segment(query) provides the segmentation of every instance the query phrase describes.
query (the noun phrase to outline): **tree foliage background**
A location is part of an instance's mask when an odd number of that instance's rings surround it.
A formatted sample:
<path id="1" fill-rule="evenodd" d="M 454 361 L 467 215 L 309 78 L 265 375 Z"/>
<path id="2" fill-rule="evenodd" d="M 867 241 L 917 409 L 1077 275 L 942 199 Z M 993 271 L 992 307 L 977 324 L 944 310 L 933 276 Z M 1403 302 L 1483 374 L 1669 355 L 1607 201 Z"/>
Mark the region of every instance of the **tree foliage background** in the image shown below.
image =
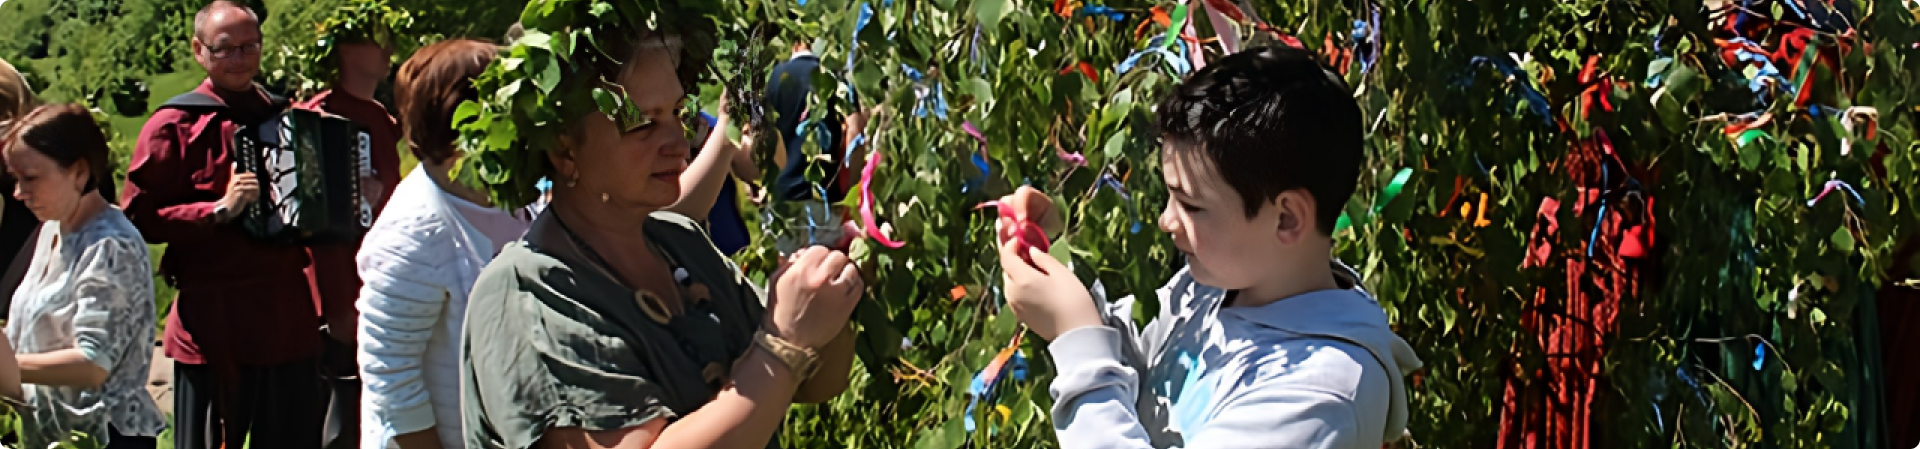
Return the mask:
<path id="1" fill-rule="evenodd" d="M 1217 55 L 1209 41 L 1231 27 L 1245 44 L 1299 45 L 1317 51 L 1345 73 L 1368 118 L 1370 163 L 1339 239 L 1341 257 L 1356 266 L 1428 366 L 1413 379 L 1413 436 L 1424 447 L 1517 445 L 1532 415 L 1571 376 L 1587 391 L 1593 443 L 1629 447 L 1881 447 L 1874 288 L 1907 275 L 1889 272 L 1896 247 L 1914 236 L 1920 149 L 1915 140 L 1920 2 L 1887 0 L 1507 1 L 1204 0 L 1185 4 L 1139 0 L 1020 2 L 1005 0 L 733 0 L 714 19 L 722 34 L 713 75 L 698 96 L 707 105 L 731 87 L 736 118 L 755 116 L 754 97 L 791 42 L 808 41 L 828 73 L 817 78 L 815 108 L 880 107 L 865 144 L 881 157 L 866 183 L 872 211 L 899 249 L 861 240 L 854 250 L 875 281 L 856 317 L 863 335 L 853 391 L 825 405 L 795 407 L 782 438 L 794 447 L 1052 447 L 1044 345 L 1025 339 L 997 292 L 990 214 L 972 207 L 1022 184 L 1038 185 L 1066 206 L 1069 226 L 1054 251 L 1113 295 L 1151 295 L 1181 263 L 1152 222 L 1165 201 L 1149 119 L 1153 101 L 1197 62 Z M 109 112 L 122 162 L 145 112 L 201 79 L 187 54 L 186 35 L 197 0 L 10 0 L 0 7 L 0 57 L 17 62 L 50 101 L 83 101 Z M 523 14 L 525 2 L 393 0 L 420 20 L 419 41 L 446 36 L 496 37 Z M 287 87 L 301 44 L 342 0 L 267 3 L 267 83 Z M 979 399 L 973 380 L 1011 342 L 1018 342 L 1031 369 Z M 773 268 L 771 244 L 760 240 L 738 259 L 758 277 Z M 784 221 L 749 207 L 755 227 L 781 232 Z M 1240 10 L 1245 20 L 1213 17 L 1207 11 Z M 1562 331 L 1583 335 L 1569 355 Z M 593 0 L 536 0 L 533 7 Z M 1154 316 L 1150 300 L 1135 315 Z"/>
<path id="2" fill-rule="evenodd" d="M 982 407 L 968 407 L 969 382 L 1018 331 L 995 292 L 989 216 L 971 207 L 1022 183 L 1040 186 L 1068 207 L 1070 226 L 1054 251 L 1115 294 L 1150 295 L 1178 264 L 1161 233 L 1134 230 L 1164 205 L 1149 105 L 1180 75 L 1198 47 L 1166 46 L 1167 24 L 1200 42 L 1232 27 L 1243 41 L 1312 48 L 1347 75 L 1368 117 L 1370 168 L 1347 211 L 1354 226 L 1340 234 L 1339 255 L 1357 266 L 1429 367 L 1414 376 L 1413 434 L 1421 444 L 1442 447 L 1514 446 L 1543 431 L 1551 407 L 1584 409 L 1581 438 L 1542 442 L 1550 447 L 1879 447 L 1886 444 L 1873 290 L 1890 281 L 1893 250 L 1915 230 L 1915 80 L 1918 4 L 1886 1 L 1536 2 L 1195 1 L 1186 26 L 1174 2 L 751 0 L 730 3 L 734 47 L 721 51 L 719 75 L 731 87 L 755 86 L 792 40 L 809 41 L 833 76 L 817 78 L 815 107 L 883 106 L 868 142 L 885 159 L 865 184 L 877 200 L 871 206 L 906 246 L 893 250 L 863 240 L 855 251 L 879 275 L 858 319 L 863 326 L 861 389 L 826 406 L 796 411 L 786 436 L 798 444 L 857 447 L 1051 446 L 1044 382 L 1012 383 Z M 1043 347 L 1027 341 L 1036 379 L 1048 379 Z M 744 261 L 764 271 L 772 253 L 761 246 Z M 1249 17 L 1214 19 L 1197 12 L 1201 5 Z M 969 434 L 960 422 L 971 409 L 977 421 L 989 423 Z"/>

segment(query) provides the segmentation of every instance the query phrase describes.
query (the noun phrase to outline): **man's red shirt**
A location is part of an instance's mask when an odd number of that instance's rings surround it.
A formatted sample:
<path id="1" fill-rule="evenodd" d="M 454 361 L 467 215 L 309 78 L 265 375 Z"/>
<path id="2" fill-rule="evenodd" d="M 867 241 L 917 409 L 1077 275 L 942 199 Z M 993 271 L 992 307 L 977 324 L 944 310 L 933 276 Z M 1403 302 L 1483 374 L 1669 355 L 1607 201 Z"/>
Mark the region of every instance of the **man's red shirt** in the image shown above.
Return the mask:
<path id="1" fill-rule="evenodd" d="M 358 241 L 348 244 L 311 245 L 308 250 L 312 263 L 305 271 L 312 285 L 316 311 L 329 324 L 331 336 L 342 341 L 350 341 L 355 332 L 358 314 L 355 305 L 361 285 L 357 272 L 355 258 L 360 245 Z M 375 179 L 381 186 L 382 193 L 373 208 L 377 217 L 401 179 L 397 146 L 400 135 L 400 125 L 380 103 L 328 89 L 298 107 L 322 111 L 344 117 L 366 129 L 371 141 L 371 162 Z"/>
<path id="2" fill-rule="evenodd" d="M 165 327 L 164 346 L 169 357 L 186 364 L 272 365 L 317 357 L 321 349 L 309 280 L 304 272 L 310 260 L 303 247 L 263 243 L 249 237 L 235 222 L 215 223 L 210 219 L 217 201 L 223 197 L 234 168 L 232 136 L 246 123 L 263 120 L 274 112 L 263 93 L 228 93 L 204 81 L 195 91 L 215 97 L 227 106 L 222 110 L 163 108 L 155 112 L 142 129 L 129 167 L 123 198 L 123 209 L 148 242 L 169 245 L 160 263 L 161 273 L 171 279 L 179 291 Z"/>

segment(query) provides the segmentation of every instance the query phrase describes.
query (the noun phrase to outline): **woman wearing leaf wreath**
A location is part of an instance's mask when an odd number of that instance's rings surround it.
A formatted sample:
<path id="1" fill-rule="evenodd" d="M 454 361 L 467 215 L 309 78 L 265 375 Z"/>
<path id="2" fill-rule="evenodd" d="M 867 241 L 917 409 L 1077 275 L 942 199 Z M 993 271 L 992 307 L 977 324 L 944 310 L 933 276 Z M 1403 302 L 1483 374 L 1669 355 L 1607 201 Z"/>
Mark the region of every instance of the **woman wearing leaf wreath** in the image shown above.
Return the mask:
<path id="1" fill-rule="evenodd" d="M 852 353 L 847 319 L 865 287 L 846 254 L 817 247 L 798 252 L 775 277 L 773 297 L 767 301 L 687 216 L 661 210 L 677 201 L 690 147 L 681 119 L 690 75 L 702 71 L 711 36 L 651 30 L 635 4 L 615 4 L 621 25 L 593 28 L 595 49 L 576 50 L 566 63 L 546 52 L 549 30 L 576 30 L 571 25 L 525 21 L 527 33 L 509 54 L 528 57 L 512 65 L 496 62 L 477 83 L 480 91 L 498 93 L 501 83 L 520 90 L 510 103 L 491 98 L 465 131 L 512 119 L 517 127 L 512 146 L 487 144 L 459 170 L 491 188 L 496 206 L 513 207 L 534 197 L 533 182 L 546 175 L 554 181 L 551 203 L 521 241 L 509 245 L 483 271 L 470 297 L 462 362 L 463 421 L 468 448 L 632 448 L 779 447 L 774 438 L 790 403 L 823 401 L 844 389 Z M 595 99 L 599 107 L 558 108 L 558 123 L 537 129 L 527 117 L 498 115 L 500 111 L 531 111 L 519 102 L 541 100 L 533 94 L 542 64 L 567 64 L 548 95 L 556 98 Z M 666 16 L 651 23 L 689 23 Z M 499 135 L 469 132 L 472 141 Z M 545 142 L 541 130 L 558 133 Z"/>

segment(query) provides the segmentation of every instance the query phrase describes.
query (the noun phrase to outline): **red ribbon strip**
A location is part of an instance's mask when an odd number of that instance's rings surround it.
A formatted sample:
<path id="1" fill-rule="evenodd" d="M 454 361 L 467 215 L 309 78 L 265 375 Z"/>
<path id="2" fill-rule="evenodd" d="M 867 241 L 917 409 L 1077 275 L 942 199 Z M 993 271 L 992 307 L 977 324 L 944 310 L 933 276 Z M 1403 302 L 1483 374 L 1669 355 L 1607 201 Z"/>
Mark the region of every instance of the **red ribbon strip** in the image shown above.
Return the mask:
<path id="1" fill-rule="evenodd" d="M 861 185 L 861 194 L 859 211 L 865 233 L 884 247 L 897 249 L 903 247 L 906 243 L 894 240 L 882 233 L 877 223 L 874 210 L 875 201 L 872 193 L 874 172 L 876 166 L 882 162 L 882 152 L 876 150 L 870 152 L 866 164 L 862 170 Z"/>

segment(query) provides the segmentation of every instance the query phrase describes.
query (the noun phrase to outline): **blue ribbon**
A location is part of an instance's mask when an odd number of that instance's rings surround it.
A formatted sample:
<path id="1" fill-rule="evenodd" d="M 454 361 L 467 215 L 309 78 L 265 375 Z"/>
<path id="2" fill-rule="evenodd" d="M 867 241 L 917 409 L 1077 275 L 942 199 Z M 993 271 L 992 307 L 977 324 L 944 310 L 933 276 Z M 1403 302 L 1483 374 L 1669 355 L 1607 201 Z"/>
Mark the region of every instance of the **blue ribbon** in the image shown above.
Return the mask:
<path id="1" fill-rule="evenodd" d="M 982 35 L 983 27 L 976 25 L 969 48 L 971 62 L 978 67 L 981 75 L 986 75 L 987 71 L 985 65 L 980 63 L 978 48 Z"/>
<path id="2" fill-rule="evenodd" d="M 1104 6 L 1085 6 L 1075 13 L 1075 18 L 1087 16 L 1103 17 L 1115 21 L 1125 21 L 1125 14 L 1110 7 Z"/>
<path id="3" fill-rule="evenodd" d="M 1151 54 L 1158 55 L 1162 61 L 1178 75 L 1184 75 L 1191 71 L 1191 65 L 1187 58 L 1187 50 L 1185 45 L 1174 45 L 1178 52 L 1169 50 L 1162 43 L 1166 37 L 1162 36 L 1150 41 L 1147 48 L 1136 51 L 1116 66 L 1116 73 L 1125 74 L 1134 68 L 1141 57 Z"/>
<path id="4" fill-rule="evenodd" d="M 1760 96 L 1762 102 L 1767 101 L 1766 80 L 1774 80 L 1789 93 L 1794 93 L 1797 89 L 1774 64 L 1768 55 L 1743 48 L 1748 45 L 1758 45 L 1745 37 L 1733 39 L 1731 43 L 1742 44 L 1742 48 L 1735 50 L 1737 61 L 1741 63 L 1758 63 L 1759 66 L 1754 76 L 1748 80 L 1748 88 L 1754 93 Z"/>
<path id="5" fill-rule="evenodd" d="M 947 119 L 948 105 L 939 82 L 930 82 L 927 87 L 929 93 L 919 94 L 917 103 L 914 109 L 915 117 L 925 118 L 930 114 L 943 120 Z M 923 82 L 925 77 L 923 73 L 906 64 L 902 64 L 901 68 L 904 74 L 911 80 L 917 83 Z"/>
<path id="6" fill-rule="evenodd" d="M 1002 368 L 1003 372 L 989 378 L 989 373 L 984 370 L 976 373 L 969 386 L 969 400 L 963 420 L 964 429 L 971 434 L 977 428 L 974 416 L 977 404 L 983 401 L 991 402 L 999 384 L 1005 381 L 1008 376 L 1017 381 L 1025 381 L 1028 371 L 1028 363 L 1022 352 L 1016 350 Z"/>
<path id="7" fill-rule="evenodd" d="M 962 187 L 962 193 L 966 193 L 979 188 L 985 183 L 992 170 L 989 163 L 979 151 L 974 151 L 970 159 L 973 165 L 980 170 L 980 174 L 968 180 Z"/>
<path id="8" fill-rule="evenodd" d="M 1361 65 L 1360 73 L 1364 75 L 1369 72 L 1375 64 L 1381 53 L 1380 29 L 1380 12 L 1378 6 L 1373 6 L 1370 16 L 1370 21 L 1354 20 L 1351 41 L 1355 52 Z M 1363 41 L 1366 46 L 1364 54 L 1360 54 L 1360 46 Z"/>
<path id="9" fill-rule="evenodd" d="M 1599 200 L 1598 218 L 1590 231 L 1589 240 L 1586 250 L 1586 256 L 1590 258 L 1597 239 L 1597 234 L 1606 218 L 1610 201 L 1610 195 L 1615 191 L 1608 189 L 1602 189 Z M 1629 191 L 1638 190 L 1641 183 L 1629 173 L 1623 190 Z M 1610 185 L 1610 171 L 1609 166 L 1601 165 L 1603 178 L 1602 186 Z"/>
<path id="10" fill-rule="evenodd" d="M 810 139 L 816 140 L 818 144 L 824 145 L 831 141 L 826 127 L 815 127 L 816 120 L 801 121 L 795 128 L 796 135 L 802 137 L 800 142 L 802 149 L 793 149 L 793 151 L 803 151 L 805 142 Z M 807 225 L 807 238 L 809 246 L 823 244 L 832 242 L 820 242 L 816 240 L 814 231 L 822 227 L 815 219 L 814 214 L 809 211 L 802 211 L 806 215 Z M 817 183 L 812 183 L 820 201 L 828 201 L 829 196 L 823 186 Z M 861 136 L 856 136 L 855 145 L 862 141 Z M 850 148 L 847 154 L 851 155 Z"/>
<path id="11" fill-rule="evenodd" d="M 1490 64 L 1506 76 L 1516 79 L 1516 83 L 1520 88 L 1521 94 L 1528 103 L 1529 109 L 1532 113 L 1539 116 L 1545 124 L 1550 126 L 1554 124 L 1551 107 L 1545 96 L 1540 93 L 1533 85 L 1532 81 L 1525 72 L 1521 70 L 1509 60 L 1505 58 L 1481 56 L 1476 56 L 1471 59 L 1471 65 L 1475 67 L 1485 64 Z M 1471 83 L 1470 77 L 1467 84 Z"/>
<path id="12" fill-rule="evenodd" d="M 1666 72 L 1663 71 L 1655 73 L 1649 73 L 1647 78 L 1644 83 L 1645 87 L 1650 88 L 1654 88 L 1663 83 L 1666 77 Z M 1677 63 L 1673 57 L 1662 57 L 1656 59 L 1654 62 L 1666 61 L 1669 65 Z"/>
<path id="13" fill-rule="evenodd" d="M 857 134 L 851 139 L 848 146 L 844 151 L 844 157 L 843 161 L 850 161 L 853 157 L 854 150 L 864 144 L 865 144 L 868 139 L 862 132 L 861 134 Z"/>
<path id="14" fill-rule="evenodd" d="M 1823 188 L 1821 192 L 1807 202 L 1807 207 L 1812 207 L 1833 190 L 1837 189 L 1843 191 L 1853 198 L 1856 203 L 1864 208 L 1865 202 L 1862 196 L 1849 184 L 1844 181 L 1836 180 L 1829 180 Z"/>
<path id="15" fill-rule="evenodd" d="M 1120 199 L 1128 204 L 1130 214 L 1133 218 L 1129 233 L 1137 234 L 1141 231 L 1142 225 L 1137 205 L 1132 202 L 1130 194 L 1126 191 L 1122 182 L 1110 174 L 1104 174 L 1097 180 L 1097 184 L 1101 187 L 1112 189 L 1120 198 Z"/>
<path id="16" fill-rule="evenodd" d="M 849 75 L 853 72 L 855 65 L 855 58 L 859 45 L 858 37 L 865 27 L 870 23 L 874 13 L 873 9 L 868 3 L 863 1 L 859 5 L 859 12 L 856 21 L 856 25 L 852 33 L 852 37 L 845 70 Z"/>
<path id="17" fill-rule="evenodd" d="M 1754 351 L 1754 359 L 1752 362 L 1752 368 L 1757 371 L 1762 370 L 1766 357 L 1766 343 L 1762 341 L 1755 344 Z"/>

